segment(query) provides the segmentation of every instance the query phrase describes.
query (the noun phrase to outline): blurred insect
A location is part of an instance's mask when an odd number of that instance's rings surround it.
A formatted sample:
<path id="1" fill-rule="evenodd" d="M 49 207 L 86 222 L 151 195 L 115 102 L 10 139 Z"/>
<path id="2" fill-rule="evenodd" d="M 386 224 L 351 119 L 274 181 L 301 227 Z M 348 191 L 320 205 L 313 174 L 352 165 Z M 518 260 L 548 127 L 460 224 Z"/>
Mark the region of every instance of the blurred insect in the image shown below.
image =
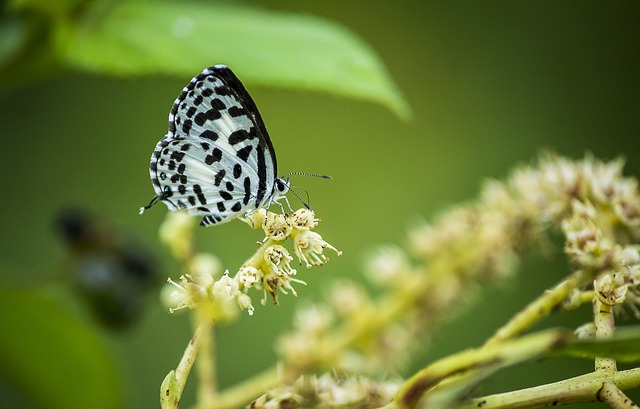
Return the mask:
<path id="1" fill-rule="evenodd" d="M 60 211 L 55 221 L 55 228 L 66 244 L 70 256 L 68 265 L 75 288 L 86 302 L 95 318 L 104 325 L 111 328 L 123 328 L 132 324 L 143 312 L 149 293 L 159 285 L 160 281 L 153 258 L 140 244 L 135 242 L 85 211 L 78 209 L 67 209 Z"/>

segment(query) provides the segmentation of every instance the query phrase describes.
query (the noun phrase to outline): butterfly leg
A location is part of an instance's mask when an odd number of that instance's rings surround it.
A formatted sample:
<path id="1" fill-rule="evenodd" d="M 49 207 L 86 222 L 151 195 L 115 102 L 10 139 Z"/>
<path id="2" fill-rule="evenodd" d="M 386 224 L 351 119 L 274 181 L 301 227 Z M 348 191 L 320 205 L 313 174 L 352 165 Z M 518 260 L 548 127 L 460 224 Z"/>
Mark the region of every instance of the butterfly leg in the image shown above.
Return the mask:
<path id="1" fill-rule="evenodd" d="M 294 212 L 286 196 L 285 196 L 280 197 L 284 200 L 287 206 L 291 213 L 295 213 Z M 281 205 L 280 207 L 282 208 L 283 206 Z M 284 214 L 284 210 L 283 208 L 283 212 Z"/>

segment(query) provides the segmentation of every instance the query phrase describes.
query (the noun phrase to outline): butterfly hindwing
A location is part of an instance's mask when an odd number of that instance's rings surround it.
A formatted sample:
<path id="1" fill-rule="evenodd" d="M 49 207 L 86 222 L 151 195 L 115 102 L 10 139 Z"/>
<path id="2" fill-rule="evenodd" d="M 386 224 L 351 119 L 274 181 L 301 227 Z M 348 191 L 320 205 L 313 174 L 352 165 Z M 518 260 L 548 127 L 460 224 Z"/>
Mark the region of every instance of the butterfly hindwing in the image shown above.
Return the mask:
<path id="1" fill-rule="evenodd" d="M 210 147 L 206 149 L 199 145 L 191 139 L 176 139 L 170 140 L 164 139 L 157 162 L 154 185 L 156 181 L 163 194 L 163 200 L 172 211 L 184 209 L 189 213 L 195 215 L 212 215 L 215 222 L 225 221 L 242 212 L 248 210 L 253 202 L 253 193 L 257 190 L 258 182 L 257 175 L 242 162 L 237 160 L 233 155 L 211 153 L 215 148 Z M 213 155 L 217 158 L 214 162 L 206 159 Z"/>

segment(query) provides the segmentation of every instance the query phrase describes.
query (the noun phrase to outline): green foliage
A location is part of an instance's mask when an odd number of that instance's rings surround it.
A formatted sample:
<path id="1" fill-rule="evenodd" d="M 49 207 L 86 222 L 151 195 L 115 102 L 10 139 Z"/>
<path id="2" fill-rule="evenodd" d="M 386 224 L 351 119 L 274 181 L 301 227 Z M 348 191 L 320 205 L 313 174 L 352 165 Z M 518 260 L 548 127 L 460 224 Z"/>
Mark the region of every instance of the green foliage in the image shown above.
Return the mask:
<path id="1" fill-rule="evenodd" d="M 53 409 L 85 408 L 106 409 L 121 407 L 120 385 L 113 361 L 92 329 L 68 314 L 50 299 L 34 291 L 2 290 L 0 294 L 0 321 L 3 325 L 0 341 L 0 371 L 23 392 L 25 396 L 40 408 Z"/>
<path id="2" fill-rule="evenodd" d="M 317 91 L 375 102 L 384 105 L 406 119 L 410 114 L 409 108 L 376 54 L 366 43 L 345 28 L 329 21 L 306 15 L 280 13 L 232 4 L 185 2 L 101 2 L 83 3 L 65 7 L 50 7 L 36 0 L 18 2 L 20 9 L 33 8 L 48 16 L 51 26 L 50 31 L 41 34 L 52 39 L 46 52 L 51 52 L 53 60 L 64 69 L 73 69 L 123 77 L 163 74 L 189 78 L 203 68 L 218 63 L 229 64 L 246 82 L 294 89 Z M 10 72 L 20 71 L 13 64 L 23 64 L 21 60 L 8 58 L 10 54 L 5 52 L 2 70 Z M 5 37 L 15 37 L 15 32 L 0 33 Z M 4 86 L 11 79 L 11 75 L 3 80 Z M 40 64 L 42 71 L 50 66 Z M 33 46 L 25 42 L 24 47 Z"/>
<path id="3" fill-rule="evenodd" d="M 621 362 L 635 363 L 640 362 L 640 326 L 635 326 L 631 327 L 624 327 L 617 329 L 614 337 L 610 339 L 602 339 L 582 340 L 568 343 L 554 352 L 554 354 L 575 356 L 588 358 L 605 357 L 609 357 Z"/>

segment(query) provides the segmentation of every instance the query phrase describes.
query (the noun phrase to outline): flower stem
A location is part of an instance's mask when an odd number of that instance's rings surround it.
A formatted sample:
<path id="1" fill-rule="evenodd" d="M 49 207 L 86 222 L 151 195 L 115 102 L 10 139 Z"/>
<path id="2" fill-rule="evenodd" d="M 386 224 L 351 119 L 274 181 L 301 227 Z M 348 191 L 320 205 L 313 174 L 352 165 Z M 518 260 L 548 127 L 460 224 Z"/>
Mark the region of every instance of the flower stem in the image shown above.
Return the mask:
<path id="1" fill-rule="evenodd" d="M 638 406 L 634 404 L 632 400 L 627 397 L 618 386 L 611 382 L 605 382 L 598 394 L 598 399 L 609 406 L 614 409 L 627 409 L 638 408 Z"/>
<path id="2" fill-rule="evenodd" d="M 175 370 L 175 376 L 181 392 L 183 391 L 191 369 L 195 361 L 201 346 L 201 336 L 203 332 L 206 332 L 206 328 L 199 326 L 196 330 L 188 345 L 187 346 L 179 363 Z"/>
<path id="3" fill-rule="evenodd" d="M 600 339 L 612 337 L 615 330 L 615 319 L 612 306 L 603 303 L 595 296 L 594 307 L 595 338 Z M 604 357 L 595 357 L 595 367 L 596 371 L 601 371 L 607 373 L 613 373 L 617 371 L 617 368 L 615 359 Z"/>
<path id="4" fill-rule="evenodd" d="M 473 375 L 475 371 L 494 370 L 538 357 L 543 355 L 555 346 L 561 345 L 567 341 L 570 336 L 567 332 L 559 330 L 549 330 L 529 335 L 501 343 L 496 343 L 476 349 L 467 350 L 444 358 L 433 363 L 419 371 L 402 386 L 394 399 L 394 407 L 399 408 L 414 408 L 422 398 L 448 380 L 460 375 Z"/>
<path id="5" fill-rule="evenodd" d="M 486 341 L 485 345 L 489 345 L 507 340 L 516 336 L 523 332 L 541 319 L 545 317 L 567 297 L 573 289 L 579 288 L 584 279 L 582 272 L 576 272 L 550 290 L 546 291 L 517 314 L 506 324 L 498 330 L 490 339 Z"/>
<path id="6" fill-rule="evenodd" d="M 254 398 L 264 393 L 271 388 L 277 385 L 282 379 L 277 367 L 273 366 L 259 374 L 253 376 L 245 381 L 219 393 L 215 401 L 210 402 L 205 405 L 201 403 L 192 409 L 231 409 L 241 407 L 246 404 L 249 400 Z"/>
<path id="7" fill-rule="evenodd" d="M 557 382 L 511 392 L 486 396 L 470 400 L 462 405 L 458 409 L 469 409 L 481 407 L 485 409 L 512 408 L 524 409 L 548 406 L 556 406 L 597 401 L 601 400 L 613 408 L 632 408 L 634 404 L 620 391 L 640 387 L 640 367 L 610 374 L 597 371 L 587 374 Z M 625 404 L 628 406 L 622 406 L 618 404 Z M 623 402 L 625 397 L 628 402 Z M 617 393 L 612 387 L 618 390 Z"/>
<path id="8" fill-rule="evenodd" d="M 204 316 L 198 328 L 200 331 L 200 356 L 197 368 L 199 384 L 198 391 L 198 400 L 204 406 L 208 406 L 217 399 L 217 380 L 215 368 L 214 338 L 213 333 L 213 323 Z"/>

